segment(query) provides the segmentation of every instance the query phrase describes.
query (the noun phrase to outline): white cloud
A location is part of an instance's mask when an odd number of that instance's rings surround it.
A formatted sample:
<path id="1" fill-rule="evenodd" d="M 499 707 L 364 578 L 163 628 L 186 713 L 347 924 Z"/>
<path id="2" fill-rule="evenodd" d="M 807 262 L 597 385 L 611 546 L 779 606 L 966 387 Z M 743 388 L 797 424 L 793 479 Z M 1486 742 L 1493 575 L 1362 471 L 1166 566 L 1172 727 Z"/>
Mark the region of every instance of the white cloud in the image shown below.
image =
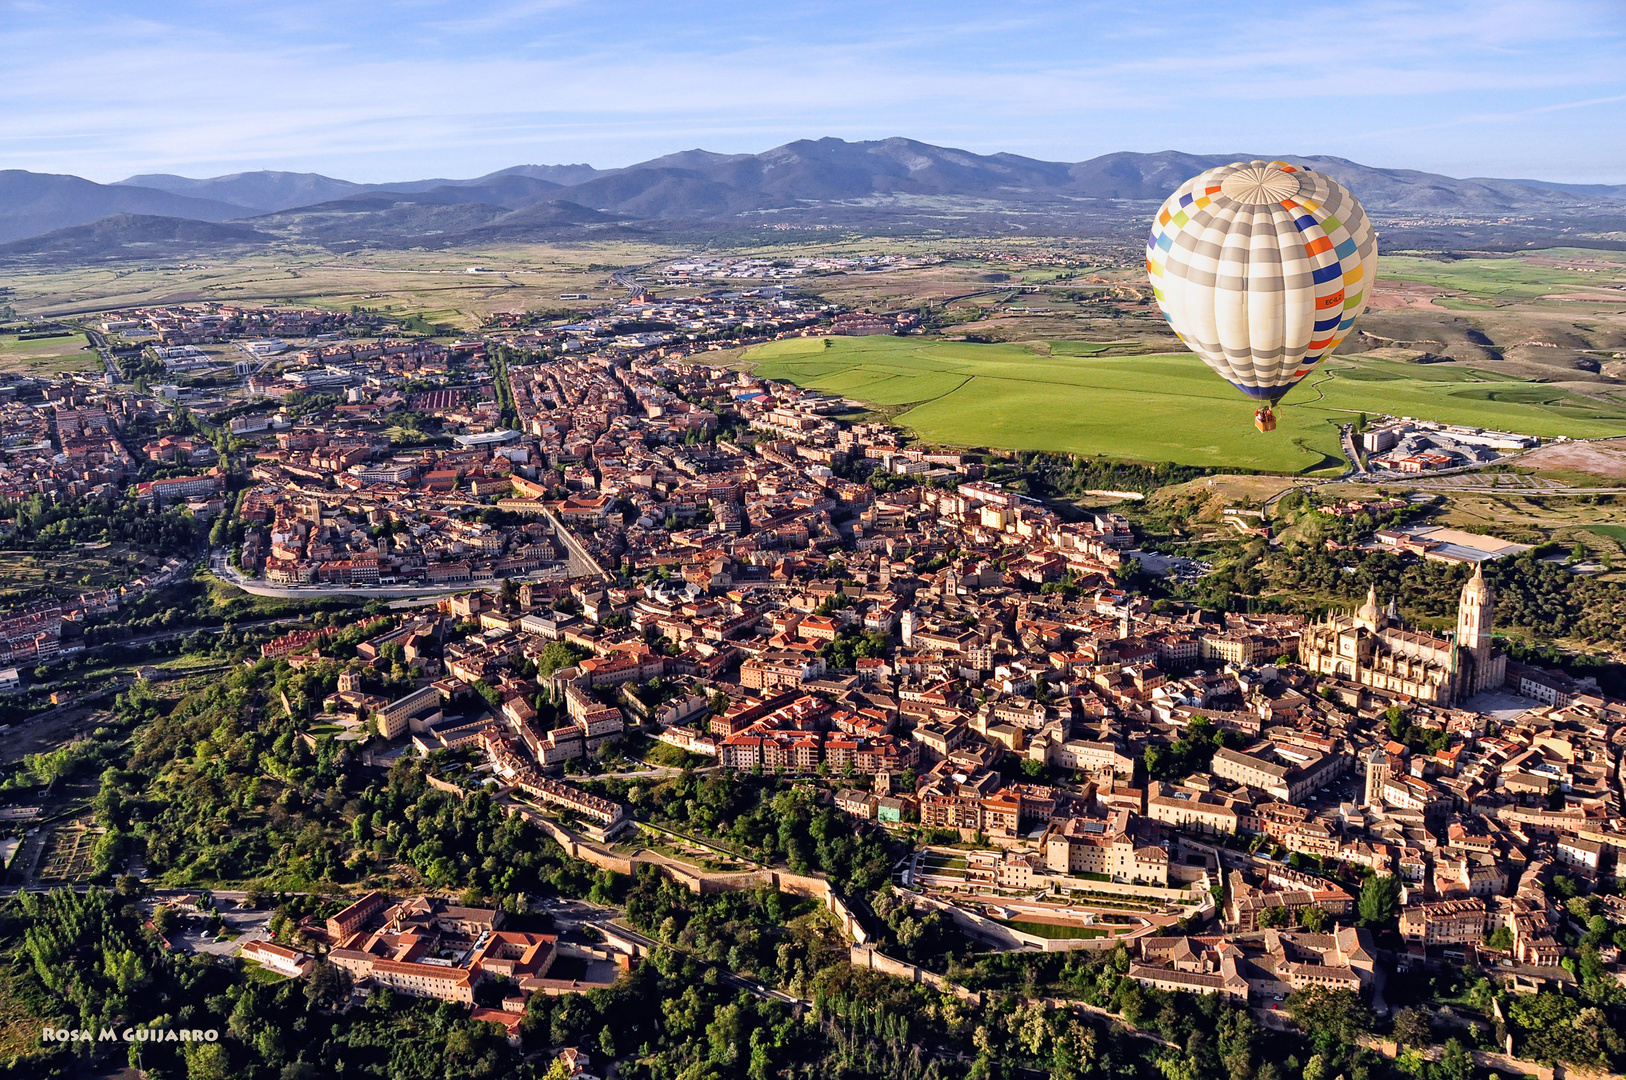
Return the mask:
<path id="1" fill-rule="evenodd" d="M 1612 3 L 1529 4 L 1235 5 L 1243 16 L 1181 4 L 1014 5 L 957 15 L 952 6 L 593 5 L 560 0 L 510 0 L 484 5 L 417 0 L 392 4 L 226 6 L 163 12 L 9 8 L 0 43 L 13 68 L 0 83 L 0 165 L 82 173 L 102 180 L 157 169 L 200 172 L 263 166 L 313 168 L 363 179 L 477 173 L 527 157 L 623 164 L 685 145 L 752 151 L 792 137 L 898 135 L 1071 159 L 1116 149 L 1286 147 L 1309 152 L 1361 154 L 1374 164 L 1438 167 L 1441 129 L 1477 132 L 1477 157 L 1465 141 L 1449 148 L 1492 174 L 1510 156 L 1509 132 L 1570 140 L 1574 159 L 1626 180 L 1626 142 L 1603 143 L 1537 117 L 1584 107 L 1606 115 L 1623 100 L 1621 8 Z"/>

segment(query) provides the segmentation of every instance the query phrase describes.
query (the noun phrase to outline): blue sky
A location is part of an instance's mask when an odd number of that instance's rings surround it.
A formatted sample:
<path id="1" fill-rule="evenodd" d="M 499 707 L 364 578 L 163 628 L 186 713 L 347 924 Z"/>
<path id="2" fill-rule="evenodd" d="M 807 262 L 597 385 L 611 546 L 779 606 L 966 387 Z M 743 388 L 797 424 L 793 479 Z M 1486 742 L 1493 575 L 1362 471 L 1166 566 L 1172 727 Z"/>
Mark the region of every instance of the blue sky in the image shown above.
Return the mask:
<path id="1" fill-rule="evenodd" d="M 0 167 L 73 173 L 104 181 L 156 170 L 198 176 L 261 168 L 311 170 L 361 181 L 475 175 L 514 164 L 584 162 L 608 168 L 687 148 L 750 153 L 799 138 L 904 136 L 981 152 L 1007 151 L 1052 160 L 1077 160 L 1117 150 L 1339 155 L 1374 165 L 1473 175 L 1626 183 L 1626 1 L 1297 3 L 909 2 L 460 0 L 83 2 L 78 0 L 0 0 Z"/>

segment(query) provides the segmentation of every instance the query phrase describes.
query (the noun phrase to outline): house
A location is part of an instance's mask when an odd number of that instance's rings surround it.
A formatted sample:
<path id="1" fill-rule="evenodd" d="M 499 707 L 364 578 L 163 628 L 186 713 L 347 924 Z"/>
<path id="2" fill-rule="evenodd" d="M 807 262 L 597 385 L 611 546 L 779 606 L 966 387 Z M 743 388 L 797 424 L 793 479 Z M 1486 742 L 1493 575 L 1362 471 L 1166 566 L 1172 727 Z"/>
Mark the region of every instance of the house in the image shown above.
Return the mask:
<path id="1" fill-rule="evenodd" d="M 303 977 L 313 962 L 313 958 L 308 954 L 281 946 L 269 941 L 252 941 L 242 946 L 239 954 L 245 959 L 253 961 L 268 969 L 291 978 Z"/>

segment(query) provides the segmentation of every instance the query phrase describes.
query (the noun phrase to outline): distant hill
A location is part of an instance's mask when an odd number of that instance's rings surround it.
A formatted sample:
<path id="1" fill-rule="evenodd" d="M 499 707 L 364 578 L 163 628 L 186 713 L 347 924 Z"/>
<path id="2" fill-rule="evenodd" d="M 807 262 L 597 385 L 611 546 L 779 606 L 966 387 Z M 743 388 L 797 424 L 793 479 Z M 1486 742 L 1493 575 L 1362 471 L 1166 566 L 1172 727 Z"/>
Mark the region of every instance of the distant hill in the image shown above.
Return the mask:
<path id="1" fill-rule="evenodd" d="M 214 222 L 243 218 L 264 235 L 337 247 L 447 245 L 483 238 L 540 239 L 618 231 L 648 237 L 721 237 L 771 224 L 840 226 L 881 231 L 993 234 L 1013 232 L 1129 237 L 1141 231 L 1154 206 L 1185 179 L 1207 168 L 1265 154 L 1112 153 L 1078 163 L 1051 162 L 1010 154 L 982 155 L 901 138 L 856 142 L 826 138 L 793 142 L 756 154 L 720 154 L 694 148 L 611 171 L 584 165 L 521 165 L 469 179 L 434 178 L 366 185 L 313 173 L 263 171 L 200 179 L 150 173 L 105 186 L 74 177 L 0 172 L 0 241 L 25 238 L 123 213 Z M 1557 241 L 1620 246 L 1611 236 L 1626 230 L 1626 185 L 1574 185 L 1521 179 L 1455 178 L 1417 171 L 1372 167 L 1338 157 L 1279 155 L 1332 176 L 1352 189 L 1380 223 L 1385 246 L 1522 248 Z"/>
<path id="2" fill-rule="evenodd" d="M 103 185 L 71 175 L 41 174 L 18 170 L 0 171 L 0 243 L 85 223 L 118 213 L 171 216 L 203 221 L 220 221 L 242 216 L 242 209 L 216 200 L 191 197 L 139 186 Z"/>
<path id="3" fill-rule="evenodd" d="M 130 177 L 114 185 L 151 188 L 189 197 L 204 198 L 261 213 L 330 201 L 364 190 L 364 185 L 316 174 L 261 170 L 201 179 L 194 179 L 166 174 L 147 174 Z"/>
<path id="4" fill-rule="evenodd" d="M 483 189 L 489 192 L 525 193 L 533 202 L 545 191 L 591 179 L 601 172 L 586 165 L 543 166 L 521 165 L 469 180 L 429 179 L 380 184 L 362 184 L 317 174 L 262 170 L 202 179 L 195 179 L 167 174 L 147 174 L 132 176 L 113 185 L 150 188 L 196 198 L 204 198 L 263 213 L 316 205 L 363 193 L 380 192 L 421 193 L 443 188 Z M 449 199 L 445 201 L 494 201 L 488 198 Z"/>
<path id="5" fill-rule="evenodd" d="M 247 225 L 209 222 L 181 218 L 120 213 L 86 224 L 55 230 L 45 234 L 0 244 L 0 264 L 28 261 L 75 262 L 182 255 L 256 246 L 276 239 Z"/>
<path id="6" fill-rule="evenodd" d="M 796 211 L 829 204 L 906 206 L 944 199 L 1050 210 L 1063 216 L 1093 208 L 1083 204 L 1103 201 L 1160 202 L 1184 180 L 1207 168 L 1267 155 L 1255 154 L 1115 153 L 1073 164 L 1042 161 L 1009 154 L 980 155 L 899 138 L 860 143 L 829 138 L 797 141 L 756 155 L 720 155 L 690 150 L 607 173 L 560 191 L 558 196 L 590 206 L 656 218 L 716 217 L 769 210 Z M 1463 180 L 1415 171 L 1373 168 L 1333 156 L 1287 156 L 1346 183 L 1373 213 L 1437 210 L 1465 214 L 1572 210 L 1612 203 L 1626 207 L 1622 188 L 1581 188 L 1527 181 L 1485 179 Z"/>

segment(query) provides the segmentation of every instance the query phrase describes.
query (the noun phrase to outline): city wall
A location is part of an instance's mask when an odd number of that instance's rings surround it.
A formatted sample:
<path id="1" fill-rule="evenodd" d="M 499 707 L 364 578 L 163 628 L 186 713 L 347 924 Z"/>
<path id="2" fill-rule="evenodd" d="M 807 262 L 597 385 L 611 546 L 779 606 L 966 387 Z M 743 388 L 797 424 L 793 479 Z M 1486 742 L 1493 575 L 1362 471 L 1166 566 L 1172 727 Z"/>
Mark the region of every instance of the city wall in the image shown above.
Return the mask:
<path id="1" fill-rule="evenodd" d="M 869 945 L 855 944 L 850 948 L 850 962 L 856 967 L 871 970 L 919 984 L 928 986 L 941 992 L 951 994 L 961 1000 L 975 1004 L 981 1004 L 981 995 L 943 977 L 920 967 L 888 956 Z"/>
<path id="2" fill-rule="evenodd" d="M 630 856 L 623 856 L 582 840 L 550 819 L 524 811 L 520 811 L 561 846 L 567 854 L 599 868 L 630 876 L 641 866 L 653 866 L 669 878 L 697 895 L 705 896 L 757 888 L 768 888 L 789 894 L 818 900 L 830 910 L 850 938 L 860 944 L 867 942 L 869 937 L 861 922 L 829 882 L 821 877 L 770 869 L 740 872 L 710 872 L 674 861 L 655 853 L 638 852 Z"/>

